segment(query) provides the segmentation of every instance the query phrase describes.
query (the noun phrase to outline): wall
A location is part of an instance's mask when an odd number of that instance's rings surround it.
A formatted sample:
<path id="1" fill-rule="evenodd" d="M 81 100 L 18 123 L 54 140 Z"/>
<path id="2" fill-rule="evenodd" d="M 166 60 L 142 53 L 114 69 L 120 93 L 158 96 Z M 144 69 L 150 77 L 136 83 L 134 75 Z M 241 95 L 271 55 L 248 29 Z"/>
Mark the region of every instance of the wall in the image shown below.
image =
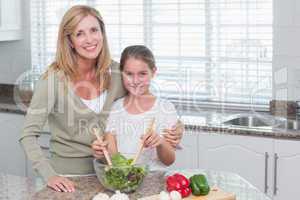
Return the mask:
<path id="1" fill-rule="evenodd" d="M 273 95 L 274 99 L 281 100 L 293 100 L 291 101 L 300 100 L 300 0 L 274 0 L 274 21 L 273 56 Z"/>
<path id="2" fill-rule="evenodd" d="M 0 83 L 10 84 L 14 84 L 19 75 L 25 71 L 30 68 L 31 64 L 30 39 L 30 11 L 29 13 L 30 3 L 27 1 L 22 1 L 22 25 L 23 35 L 22 33 L 23 38 L 22 40 L 12 41 L 0 41 Z"/>

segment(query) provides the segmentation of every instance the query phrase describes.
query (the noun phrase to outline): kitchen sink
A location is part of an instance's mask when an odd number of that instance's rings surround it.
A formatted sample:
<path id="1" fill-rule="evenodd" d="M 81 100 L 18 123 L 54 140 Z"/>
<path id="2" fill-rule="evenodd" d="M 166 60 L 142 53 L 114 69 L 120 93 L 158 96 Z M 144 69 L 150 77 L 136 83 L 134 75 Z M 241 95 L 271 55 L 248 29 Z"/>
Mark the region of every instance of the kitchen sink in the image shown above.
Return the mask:
<path id="1" fill-rule="evenodd" d="M 242 116 L 244 117 L 240 117 L 228 120 L 224 122 L 223 123 L 223 124 L 230 125 L 240 126 L 255 127 L 269 126 L 266 122 L 261 119 L 257 117 L 251 116 Z"/>
<path id="2" fill-rule="evenodd" d="M 222 122 L 222 124 L 232 126 L 240 127 L 255 128 L 271 128 L 273 125 L 273 120 L 270 119 L 270 118 L 263 116 L 248 114 L 237 114 L 239 115 L 230 116 L 229 118 Z"/>
<path id="3" fill-rule="evenodd" d="M 283 123 L 275 125 L 274 128 L 282 129 L 291 130 L 300 130 L 300 125 L 299 121 L 295 120 L 285 120 Z"/>
<path id="4" fill-rule="evenodd" d="M 275 128 L 275 129 L 296 130 L 300 130 L 300 122 L 296 120 L 291 120 L 283 118 L 273 117 L 275 116 L 252 114 L 236 114 L 238 115 L 233 115 L 231 116 L 227 119 L 222 122 L 223 125 L 240 128 L 249 128 L 270 129 Z"/>

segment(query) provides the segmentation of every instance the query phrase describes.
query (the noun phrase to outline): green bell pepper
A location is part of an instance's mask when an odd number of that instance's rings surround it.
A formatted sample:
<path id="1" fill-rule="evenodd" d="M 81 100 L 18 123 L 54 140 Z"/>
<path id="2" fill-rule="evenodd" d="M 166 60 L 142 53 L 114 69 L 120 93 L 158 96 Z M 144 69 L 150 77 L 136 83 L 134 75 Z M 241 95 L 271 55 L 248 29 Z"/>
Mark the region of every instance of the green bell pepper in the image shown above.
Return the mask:
<path id="1" fill-rule="evenodd" d="M 198 196 L 203 195 L 207 195 L 209 193 L 210 189 L 210 188 L 207 181 L 206 177 L 202 174 L 197 174 L 190 177 L 190 185 L 192 192 L 193 195 Z"/>

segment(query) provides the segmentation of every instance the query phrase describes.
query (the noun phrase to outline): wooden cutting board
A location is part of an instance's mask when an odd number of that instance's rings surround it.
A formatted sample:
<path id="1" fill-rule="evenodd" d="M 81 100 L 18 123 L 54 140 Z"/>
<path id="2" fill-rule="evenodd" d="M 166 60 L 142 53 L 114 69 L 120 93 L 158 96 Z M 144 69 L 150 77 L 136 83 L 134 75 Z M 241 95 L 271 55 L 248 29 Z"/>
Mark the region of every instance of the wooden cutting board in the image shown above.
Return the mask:
<path id="1" fill-rule="evenodd" d="M 208 195 L 202 196 L 195 196 L 191 195 L 188 197 L 184 198 L 184 200 L 236 200 L 235 194 L 231 193 L 225 192 L 217 188 L 213 188 L 209 193 Z M 159 200 L 159 195 L 153 195 L 147 197 L 141 198 L 138 200 Z"/>

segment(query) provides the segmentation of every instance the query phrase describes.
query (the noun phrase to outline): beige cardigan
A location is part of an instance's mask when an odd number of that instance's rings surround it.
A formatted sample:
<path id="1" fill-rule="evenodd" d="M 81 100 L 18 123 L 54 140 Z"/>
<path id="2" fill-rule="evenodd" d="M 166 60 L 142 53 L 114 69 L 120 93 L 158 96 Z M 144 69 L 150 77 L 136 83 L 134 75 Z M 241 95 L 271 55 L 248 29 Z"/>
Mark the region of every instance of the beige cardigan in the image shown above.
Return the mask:
<path id="1" fill-rule="evenodd" d="M 125 91 L 122 84 L 118 63 L 114 62 L 111 65 L 112 76 L 110 85 L 104 105 L 103 110 L 98 114 L 90 110 L 73 91 L 67 81 L 57 72 L 49 73 L 48 77 L 43 79 L 39 80 L 26 115 L 22 134 L 19 140 L 23 147 L 28 158 L 32 161 L 33 167 L 43 178 L 46 181 L 49 177 L 60 174 L 89 174 L 94 172 L 92 161 L 93 157 L 91 148 L 91 144 L 95 137 L 91 132 L 92 127 L 100 126 L 102 134 L 104 130 L 107 118 L 113 102 L 118 98 L 124 95 Z M 50 147 L 50 160 L 45 157 L 37 141 L 43 129 L 44 125 L 47 121 L 51 132 Z"/>

